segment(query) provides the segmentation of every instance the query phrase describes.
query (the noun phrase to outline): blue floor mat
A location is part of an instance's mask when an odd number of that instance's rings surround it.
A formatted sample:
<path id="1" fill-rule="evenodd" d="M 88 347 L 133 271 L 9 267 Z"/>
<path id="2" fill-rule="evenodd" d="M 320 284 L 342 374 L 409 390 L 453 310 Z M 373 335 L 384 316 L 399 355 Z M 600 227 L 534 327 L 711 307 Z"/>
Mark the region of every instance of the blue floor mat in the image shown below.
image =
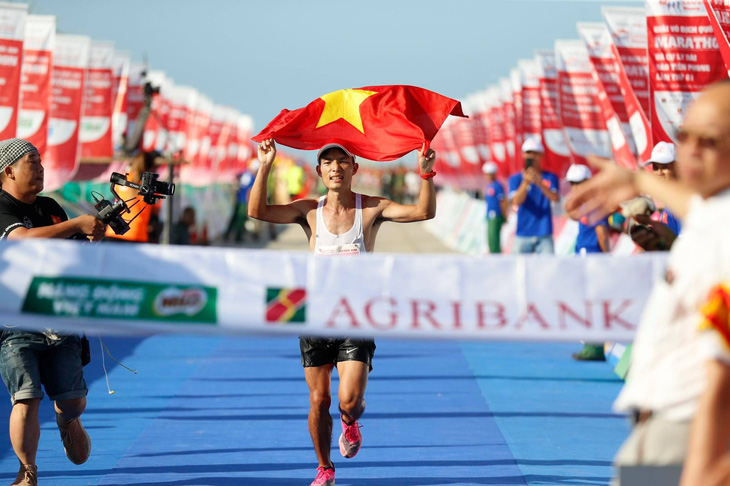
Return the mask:
<path id="1" fill-rule="evenodd" d="M 424 485 L 608 484 L 611 475 L 610 460 L 628 431 L 624 419 L 611 413 L 610 405 L 622 385 L 605 363 L 574 363 L 569 357 L 580 345 L 379 341 L 366 396 L 368 406 L 362 420 L 363 448 L 356 458 L 344 460 L 335 445 L 340 429 L 335 418 L 333 459 L 337 467 L 337 486 Z M 90 388 L 88 407 L 83 419 L 93 440 L 93 453 L 86 465 L 74 466 L 65 458 L 48 400 L 42 404 L 42 436 L 38 456 L 40 485 L 274 485 L 281 486 L 308 485 L 316 473 L 316 461 L 307 429 L 308 396 L 296 338 L 227 338 L 192 336 L 155 336 L 143 340 L 107 339 L 107 344 L 126 364 L 139 370 L 137 376 L 119 367 L 110 367 L 110 379 L 115 395 L 108 395 L 97 352 L 86 373 Z M 17 461 L 7 440 L 7 417 L 11 408 L 7 400 L 0 408 L 2 414 L 0 482 L 10 483 L 17 470 Z M 333 374 L 333 389 L 336 394 L 337 374 Z M 333 399 L 332 411 L 336 416 L 337 400 Z"/>

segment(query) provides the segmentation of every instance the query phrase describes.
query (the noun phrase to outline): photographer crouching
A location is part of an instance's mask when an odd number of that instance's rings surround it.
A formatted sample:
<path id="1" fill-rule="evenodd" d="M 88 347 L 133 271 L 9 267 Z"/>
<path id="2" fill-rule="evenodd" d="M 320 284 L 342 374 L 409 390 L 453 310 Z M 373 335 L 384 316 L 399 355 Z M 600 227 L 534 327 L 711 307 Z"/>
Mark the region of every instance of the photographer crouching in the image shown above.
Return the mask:
<path id="1" fill-rule="evenodd" d="M 59 334 L 51 330 L 40 332 L 15 331 L 6 329 L 0 333 L 0 374 L 10 394 L 13 406 L 10 418 L 9 432 L 14 451 L 20 462 L 20 469 L 13 486 L 37 485 L 36 455 L 40 438 L 39 405 L 44 395 L 41 384 L 54 402 L 56 419 L 67 457 L 75 464 L 82 464 L 88 459 L 91 448 L 90 439 L 79 418 L 86 407 L 87 388 L 82 369 L 82 339 L 77 335 Z M 85 215 L 69 220 L 65 212 L 55 200 L 38 195 L 44 188 L 44 170 L 39 152 L 30 142 L 15 138 L 0 142 L 0 239 L 13 240 L 27 238 L 67 238 L 82 234 L 92 241 L 101 240 L 107 226 L 94 216 Z"/>

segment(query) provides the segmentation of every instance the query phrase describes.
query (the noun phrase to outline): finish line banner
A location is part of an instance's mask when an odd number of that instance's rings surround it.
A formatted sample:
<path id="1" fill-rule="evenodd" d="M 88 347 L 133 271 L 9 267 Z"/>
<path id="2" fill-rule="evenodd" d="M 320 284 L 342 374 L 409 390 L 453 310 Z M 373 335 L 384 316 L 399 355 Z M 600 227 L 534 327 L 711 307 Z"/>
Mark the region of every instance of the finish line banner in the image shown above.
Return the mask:
<path id="1" fill-rule="evenodd" d="M 28 240 L 0 243 L 0 310 L 6 327 L 111 334 L 149 334 L 161 332 L 194 332 L 228 334 L 258 333 L 363 337 L 367 336 L 436 339 L 575 341 L 631 341 L 653 282 L 664 274 L 665 255 L 566 257 L 510 256 L 479 258 L 457 255 L 403 255 L 381 254 L 331 258 L 298 253 L 238 249 L 108 244 L 84 244 L 60 240 Z"/>

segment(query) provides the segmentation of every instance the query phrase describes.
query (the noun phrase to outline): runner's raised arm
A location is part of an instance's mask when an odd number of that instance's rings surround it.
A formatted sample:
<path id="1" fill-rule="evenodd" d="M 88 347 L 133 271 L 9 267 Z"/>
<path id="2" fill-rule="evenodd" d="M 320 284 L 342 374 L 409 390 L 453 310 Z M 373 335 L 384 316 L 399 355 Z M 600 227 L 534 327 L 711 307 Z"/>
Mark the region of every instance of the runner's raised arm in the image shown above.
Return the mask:
<path id="1" fill-rule="evenodd" d="M 433 167 L 436 160 L 436 153 L 431 149 L 425 150 L 425 143 L 418 155 L 419 166 L 421 175 L 426 177 L 422 180 L 418 203 L 415 205 L 402 205 L 386 199 L 382 199 L 379 203 L 382 209 L 380 219 L 384 221 L 405 222 L 411 222 L 422 221 L 434 218 L 436 213 L 436 202 L 435 189 L 433 181 Z"/>
<path id="2" fill-rule="evenodd" d="M 303 200 L 297 201 L 284 205 L 269 205 L 267 201 L 267 183 L 276 155 L 276 146 L 273 139 L 268 139 L 258 146 L 259 169 L 253 186 L 251 190 L 248 211 L 249 217 L 273 223 L 285 224 L 290 223 L 302 223 L 305 219 L 305 207 L 308 203 Z"/>

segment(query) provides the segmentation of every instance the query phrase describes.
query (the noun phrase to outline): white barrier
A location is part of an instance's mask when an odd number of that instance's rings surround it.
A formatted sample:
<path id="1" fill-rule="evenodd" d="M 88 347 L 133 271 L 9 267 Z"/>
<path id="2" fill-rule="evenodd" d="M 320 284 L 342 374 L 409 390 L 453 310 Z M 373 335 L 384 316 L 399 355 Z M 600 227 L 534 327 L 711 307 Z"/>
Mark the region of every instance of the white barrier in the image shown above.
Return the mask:
<path id="1" fill-rule="evenodd" d="M 479 258 L 457 255 L 364 255 L 357 257 L 315 257 L 309 254 L 236 249 L 109 244 L 83 244 L 60 240 L 28 240 L 0 243 L 0 308 L 5 326 L 112 333 L 201 332 L 226 333 L 261 333 L 459 339 L 578 341 L 630 341 L 653 281 L 663 275 L 664 255 L 622 257 L 598 255 L 585 258 L 514 256 Z"/>

